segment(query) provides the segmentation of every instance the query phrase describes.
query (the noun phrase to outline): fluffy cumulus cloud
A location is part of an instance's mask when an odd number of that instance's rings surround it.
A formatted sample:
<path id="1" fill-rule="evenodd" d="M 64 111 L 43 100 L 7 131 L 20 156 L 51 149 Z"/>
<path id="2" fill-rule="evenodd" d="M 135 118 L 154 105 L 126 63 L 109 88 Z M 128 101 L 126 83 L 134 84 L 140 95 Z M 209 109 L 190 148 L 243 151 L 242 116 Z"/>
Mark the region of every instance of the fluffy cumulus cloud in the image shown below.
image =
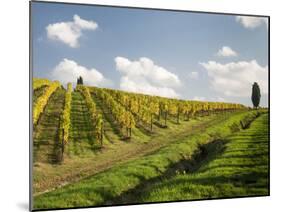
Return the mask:
<path id="1" fill-rule="evenodd" d="M 227 46 L 223 46 L 221 49 L 220 48 L 216 54 L 217 56 L 224 57 L 231 57 L 239 55 L 233 50 L 229 47 Z"/>
<path id="2" fill-rule="evenodd" d="M 52 73 L 52 77 L 53 79 L 58 80 L 64 84 L 65 84 L 69 82 L 75 83 L 76 82 L 78 77 L 82 76 L 84 84 L 95 86 L 101 86 L 109 83 L 109 80 L 108 80 L 104 77 L 102 73 L 101 73 L 97 70 L 93 68 L 89 69 L 76 63 L 75 61 L 67 59 L 63 59 L 53 70 Z"/>
<path id="3" fill-rule="evenodd" d="M 214 101 L 221 102 L 227 102 L 227 100 L 225 98 L 218 96 L 214 98 Z"/>
<path id="4" fill-rule="evenodd" d="M 82 35 L 82 31 L 85 30 L 92 30 L 92 31 L 98 28 L 98 24 L 96 22 L 92 21 L 85 20 L 76 15 L 73 16 L 73 21 L 69 22 L 62 22 L 51 24 L 49 24 L 46 28 L 47 33 L 47 37 L 52 40 L 57 40 L 62 42 L 68 45 L 73 48 L 75 48 L 79 46 L 79 39 Z"/>
<path id="5" fill-rule="evenodd" d="M 195 72 L 192 72 L 188 74 L 188 78 L 193 79 L 198 79 L 199 77 L 199 73 L 194 71 Z"/>
<path id="6" fill-rule="evenodd" d="M 199 101 L 204 101 L 219 102 L 226 102 L 228 101 L 224 98 L 218 96 L 216 97 L 211 97 L 207 98 L 203 96 L 194 96 L 192 100 Z"/>
<path id="7" fill-rule="evenodd" d="M 165 97 L 178 98 L 179 94 L 174 89 L 178 87 L 182 84 L 181 83 L 177 75 L 169 71 L 162 67 L 155 64 L 151 59 L 143 57 L 136 61 L 130 61 L 129 59 L 122 57 L 116 57 L 115 60 L 116 68 L 122 75 L 120 82 L 120 89 L 132 92 L 161 96 Z"/>
<path id="8" fill-rule="evenodd" d="M 268 27 L 268 22 L 267 18 L 258 17 L 246 16 L 236 16 L 236 21 L 242 24 L 245 28 L 252 29 L 256 28 L 260 26 L 265 25 Z"/>
<path id="9" fill-rule="evenodd" d="M 192 100 L 197 101 L 206 101 L 206 97 L 200 96 L 194 96 Z"/>
<path id="10" fill-rule="evenodd" d="M 248 97 L 251 95 L 251 91 L 253 82 L 257 82 L 259 84 L 262 94 L 268 94 L 268 67 L 266 66 L 264 67 L 260 65 L 254 60 L 250 61 L 241 61 L 222 64 L 214 61 L 210 61 L 206 63 L 199 63 L 207 70 L 211 85 L 216 91 L 221 93 L 227 96 L 240 97 Z"/>

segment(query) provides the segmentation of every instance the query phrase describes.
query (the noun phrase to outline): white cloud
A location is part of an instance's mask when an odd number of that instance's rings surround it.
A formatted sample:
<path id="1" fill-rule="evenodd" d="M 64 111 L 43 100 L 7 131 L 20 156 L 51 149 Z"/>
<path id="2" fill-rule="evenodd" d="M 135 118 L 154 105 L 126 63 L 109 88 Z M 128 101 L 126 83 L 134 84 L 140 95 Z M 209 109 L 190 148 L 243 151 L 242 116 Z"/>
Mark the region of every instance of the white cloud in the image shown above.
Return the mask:
<path id="1" fill-rule="evenodd" d="M 200 101 L 215 102 L 229 102 L 228 100 L 224 98 L 219 96 L 213 97 L 198 96 L 194 96 L 192 99 L 192 100 L 196 101 Z"/>
<path id="2" fill-rule="evenodd" d="M 73 48 L 75 48 L 79 46 L 79 39 L 82 35 L 82 30 L 93 30 L 97 29 L 98 25 L 96 22 L 92 21 L 88 21 L 81 18 L 77 15 L 73 15 L 73 21 L 71 22 L 60 22 L 58 23 L 50 24 L 46 27 L 47 35 L 48 38 L 53 40 L 57 40 L 62 42 L 68 45 Z"/>
<path id="3" fill-rule="evenodd" d="M 251 61 L 245 61 L 233 62 L 225 64 L 218 63 L 214 61 L 210 61 L 206 63 L 200 63 L 207 71 L 210 78 L 211 86 L 218 92 L 222 93 L 227 96 L 240 97 L 249 97 L 251 94 L 252 85 L 254 82 L 258 82 L 262 94 L 268 94 L 268 66 L 263 67 L 258 64 L 255 59 Z"/>
<path id="4" fill-rule="evenodd" d="M 264 24 L 265 24 L 267 28 L 268 26 L 268 22 L 267 18 L 258 17 L 246 16 L 236 16 L 236 21 L 242 24 L 245 28 L 252 29 L 256 28 L 263 25 Z"/>
<path id="5" fill-rule="evenodd" d="M 199 77 L 199 73 L 197 72 L 192 72 L 188 74 L 188 78 L 193 79 L 198 79 Z"/>
<path id="6" fill-rule="evenodd" d="M 227 102 L 227 100 L 225 98 L 221 97 L 217 96 L 219 97 L 215 97 L 213 100 L 217 102 Z"/>
<path id="7" fill-rule="evenodd" d="M 199 101 L 203 101 L 218 102 L 227 102 L 227 100 L 225 98 L 217 96 L 218 97 L 211 97 L 207 98 L 203 96 L 194 96 L 192 100 Z"/>
<path id="8" fill-rule="evenodd" d="M 89 69 L 76 63 L 75 61 L 67 59 L 63 59 L 53 70 L 51 74 L 52 74 L 52 77 L 56 80 L 58 80 L 64 84 L 68 83 L 69 82 L 75 83 L 76 82 L 78 77 L 82 76 L 84 84 L 95 86 L 99 86 L 108 84 L 110 81 L 105 78 L 102 73 L 101 73 L 97 70 L 93 68 Z"/>
<path id="9" fill-rule="evenodd" d="M 231 57 L 239 55 L 233 50 L 229 47 L 227 46 L 223 46 L 216 54 L 217 56 L 224 57 Z"/>
<path id="10" fill-rule="evenodd" d="M 193 100 L 196 101 L 206 101 L 206 97 L 200 96 L 194 96 Z"/>
<path id="11" fill-rule="evenodd" d="M 122 57 L 115 57 L 116 68 L 122 75 L 120 82 L 120 88 L 127 91 L 146 94 L 162 96 L 167 97 L 178 98 L 179 94 L 173 88 L 180 87 L 181 83 L 177 75 L 169 71 L 164 68 L 154 64 L 154 63 L 151 59 L 143 57 L 136 61 L 130 61 L 129 59 Z"/>

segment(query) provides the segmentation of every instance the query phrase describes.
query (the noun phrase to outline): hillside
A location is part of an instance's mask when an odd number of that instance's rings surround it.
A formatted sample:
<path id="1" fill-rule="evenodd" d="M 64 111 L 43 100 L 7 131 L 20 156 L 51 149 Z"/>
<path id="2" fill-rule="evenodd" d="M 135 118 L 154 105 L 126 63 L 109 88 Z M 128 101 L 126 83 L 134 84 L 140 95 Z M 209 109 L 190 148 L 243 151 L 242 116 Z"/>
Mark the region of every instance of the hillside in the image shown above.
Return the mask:
<path id="1" fill-rule="evenodd" d="M 267 113 L 267 110 L 253 111 L 240 104 L 231 103 L 191 101 L 165 98 L 95 87 L 78 86 L 72 91 L 72 86 L 68 84 L 68 89 L 64 89 L 60 83 L 42 79 L 34 79 L 33 104 L 35 116 L 33 124 L 34 167 L 33 172 L 33 191 L 36 208 L 53 207 L 73 207 L 81 205 L 100 205 L 116 203 L 132 202 L 136 201 L 130 197 L 130 192 L 139 192 L 139 187 L 146 184 L 147 180 L 153 180 L 153 186 L 149 186 L 149 192 L 154 192 L 154 180 L 159 178 L 163 173 L 167 172 L 184 158 L 192 158 L 201 147 L 219 138 L 228 139 L 232 134 L 245 129 L 249 127 L 251 122 L 262 113 Z M 82 200 L 75 203 L 69 190 L 75 188 Z M 106 184 L 111 185 L 110 189 L 103 188 L 101 193 L 96 186 Z M 90 192 L 83 189 L 85 186 L 91 188 L 92 196 L 85 198 L 84 194 Z M 138 201 L 150 201 L 149 196 L 144 196 Z M 264 123 L 261 128 L 265 127 L 268 123 Z M 62 198 L 57 198 L 58 193 Z M 168 197 L 163 196 L 163 201 Z"/>

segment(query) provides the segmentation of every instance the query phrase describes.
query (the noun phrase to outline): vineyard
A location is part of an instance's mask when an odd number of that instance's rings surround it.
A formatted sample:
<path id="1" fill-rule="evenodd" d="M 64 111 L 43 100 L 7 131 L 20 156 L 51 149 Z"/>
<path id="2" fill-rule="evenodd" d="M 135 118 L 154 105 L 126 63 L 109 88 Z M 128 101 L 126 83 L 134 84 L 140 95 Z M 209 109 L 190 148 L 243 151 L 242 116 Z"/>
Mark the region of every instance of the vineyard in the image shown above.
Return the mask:
<path id="1" fill-rule="evenodd" d="M 167 184 L 175 182 L 177 178 L 181 179 L 186 177 L 189 182 L 191 178 L 185 176 L 186 172 L 197 170 L 194 163 L 204 164 L 210 155 L 206 154 L 206 150 L 213 152 L 217 141 L 220 141 L 220 151 L 228 138 L 233 139 L 232 135 L 248 130 L 256 120 L 261 119 L 253 127 L 262 125 L 266 128 L 267 109 L 259 110 L 252 110 L 242 104 L 219 102 L 193 101 L 167 98 L 133 93 L 118 90 L 80 85 L 75 87 L 69 82 L 65 89 L 60 82 L 33 78 L 33 194 L 36 208 L 75 207 L 79 206 L 117 204 L 152 201 L 166 201 L 169 195 L 172 200 L 204 198 L 210 198 L 207 196 L 194 194 L 193 196 L 174 196 L 165 190 Z M 73 195 L 70 190 L 76 190 L 81 195 L 79 201 Z M 183 185 L 179 184 L 176 189 L 181 190 Z M 248 194 L 244 189 L 240 196 Z M 215 191 L 212 197 L 220 196 Z M 137 201 L 132 195 L 141 197 Z M 255 190 L 248 195 L 259 193 Z M 188 165 L 185 164 L 183 169 L 183 161 L 187 161 Z M 260 186 L 266 186 L 265 180 Z M 154 199 L 160 193 L 160 199 Z M 266 140 L 267 132 L 263 134 Z M 145 190 L 142 196 L 138 195 Z M 234 194 L 239 197 L 239 192 Z M 176 177 L 173 173 L 179 173 Z M 162 182 L 162 178 L 167 180 Z M 257 132 L 253 130 L 249 132 Z"/>

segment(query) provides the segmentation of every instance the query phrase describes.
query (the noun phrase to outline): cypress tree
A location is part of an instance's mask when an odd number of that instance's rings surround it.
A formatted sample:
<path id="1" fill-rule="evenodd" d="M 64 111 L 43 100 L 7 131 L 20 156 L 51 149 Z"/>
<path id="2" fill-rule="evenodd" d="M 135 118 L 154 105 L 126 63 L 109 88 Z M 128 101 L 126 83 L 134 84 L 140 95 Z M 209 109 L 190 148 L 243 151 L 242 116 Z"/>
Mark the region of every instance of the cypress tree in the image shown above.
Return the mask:
<path id="1" fill-rule="evenodd" d="M 83 85 L 83 79 L 80 75 L 80 84 Z"/>
<path id="2" fill-rule="evenodd" d="M 253 104 L 253 106 L 256 110 L 259 105 L 261 96 L 260 91 L 260 89 L 258 83 L 254 82 L 253 86 L 252 87 L 252 95 L 251 99 Z"/>
<path id="3" fill-rule="evenodd" d="M 83 85 L 83 79 L 80 75 L 77 79 L 77 85 Z"/>

